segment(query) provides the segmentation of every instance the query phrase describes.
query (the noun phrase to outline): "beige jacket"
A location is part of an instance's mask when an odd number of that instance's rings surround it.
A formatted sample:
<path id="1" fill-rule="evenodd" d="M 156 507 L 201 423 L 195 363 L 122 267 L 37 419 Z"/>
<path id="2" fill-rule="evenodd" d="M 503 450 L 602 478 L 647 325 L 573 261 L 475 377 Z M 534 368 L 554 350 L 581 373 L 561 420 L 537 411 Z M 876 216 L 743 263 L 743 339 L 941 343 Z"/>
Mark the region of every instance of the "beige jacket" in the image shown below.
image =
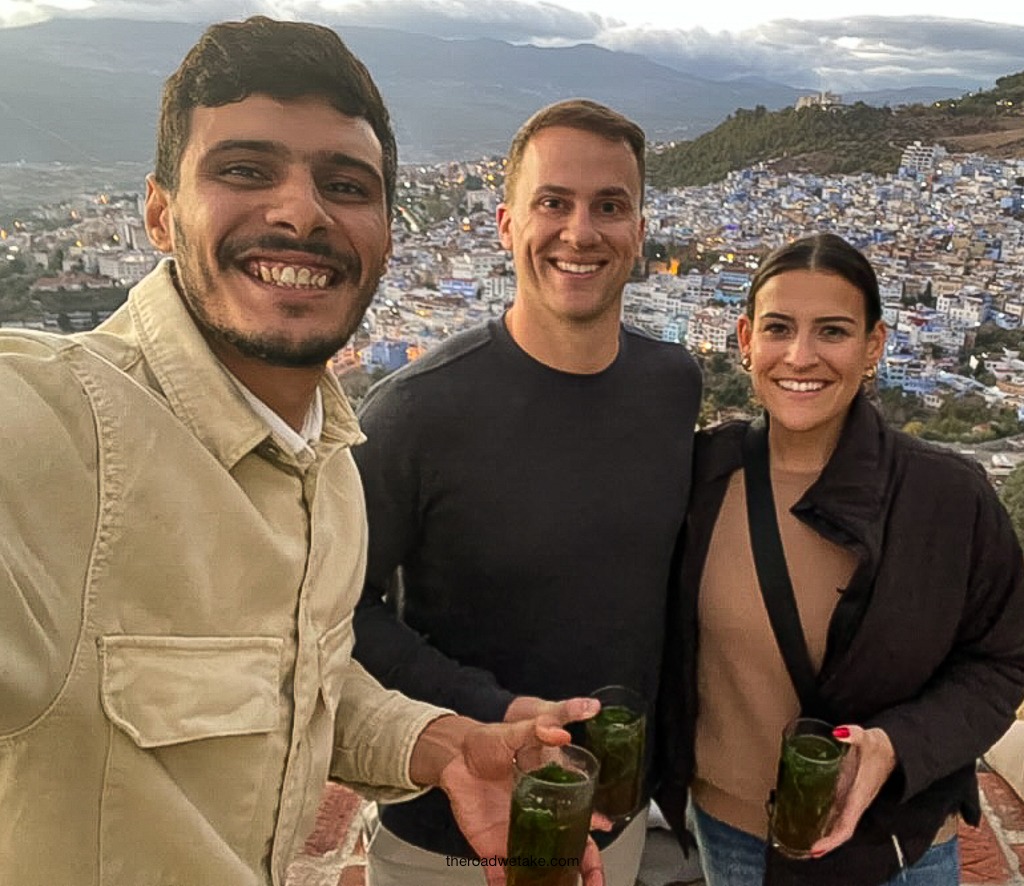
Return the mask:
<path id="1" fill-rule="evenodd" d="M 328 774 L 363 789 L 388 786 L 411 792 L 408 765 L 415 738 L 442 711 L 384 690 L 351 659 L 351 615 L 363 584 L 366 527 L 361 487 L 348 447 L 362 439 L 354 416 L 333 377 L 323 379 L 324 431 L 309 465 L 280 450 L 204 342 L 174 289 L 166 262 L 132 290 L 128 303 L 98 330 L 71 338 L 10 331 L 0 333 L 0 883 L 24 886 L 251 886 L 283 883 L 287 863 L 303 843 Z"/>

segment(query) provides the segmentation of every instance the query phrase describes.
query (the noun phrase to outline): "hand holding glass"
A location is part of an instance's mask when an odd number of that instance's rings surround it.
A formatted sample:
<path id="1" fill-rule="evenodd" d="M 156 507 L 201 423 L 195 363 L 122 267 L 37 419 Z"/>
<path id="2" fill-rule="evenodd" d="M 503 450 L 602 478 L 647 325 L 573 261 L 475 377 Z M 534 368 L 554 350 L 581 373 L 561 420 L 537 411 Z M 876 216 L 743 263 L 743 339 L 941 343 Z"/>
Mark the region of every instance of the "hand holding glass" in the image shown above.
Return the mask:
<path id="1" fill-rule="evenodd" d="M 792 858 L 807 858 L 812 845 L 826 833 L 831 820 L 842 762 L 848 748 L 833 737 L 832 726 L 819 720 L 799 718 L 787 725 L 783 733 L 778 776 L 770 825 L 772 845 L 781 853 Z"/>
<path id="2" fill-rule="evenodd" d="M 599 762 L 586 750 L 573 744 L 559 747 L 544 746 L 523 748 L 516 755 L 514 761 L 515 784 L 512 795 L 508 844 L 507 886 L 576 886 L 581 871 L 582 859 L 589 831 Z"/>

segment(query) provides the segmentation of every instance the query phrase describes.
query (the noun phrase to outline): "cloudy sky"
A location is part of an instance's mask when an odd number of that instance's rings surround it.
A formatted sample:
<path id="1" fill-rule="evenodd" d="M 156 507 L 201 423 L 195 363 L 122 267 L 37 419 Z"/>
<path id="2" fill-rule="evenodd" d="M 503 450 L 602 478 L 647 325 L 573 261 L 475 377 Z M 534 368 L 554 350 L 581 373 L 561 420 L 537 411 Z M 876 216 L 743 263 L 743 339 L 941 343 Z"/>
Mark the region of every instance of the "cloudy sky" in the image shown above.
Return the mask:
<path id="1" fill-rule="evenodd" d="M 1024 70 L 1024 2 L 987 4 L 976 7 L 985 20 L 966 18 L 964 0 L 808 0 L 775 0 L 736 12 L 738 4 L 686 3 L 666 14 L 664 0 L 379 0 L 41 0 L 0 0 L 0 26 L 22 25 L 72 15 L 203 22 L 263 13 L 282 18 L 301 18 L 336 25 L 372 25 L 456 38 L 491 37 L 511 42 L 559 45 L 587 42 L 614 49 L 640 52 L 674 68 L 713 79 L 755 75 L 796 86 L 848 91 L 929 84 L 987 89 L 998 76 Z"/>

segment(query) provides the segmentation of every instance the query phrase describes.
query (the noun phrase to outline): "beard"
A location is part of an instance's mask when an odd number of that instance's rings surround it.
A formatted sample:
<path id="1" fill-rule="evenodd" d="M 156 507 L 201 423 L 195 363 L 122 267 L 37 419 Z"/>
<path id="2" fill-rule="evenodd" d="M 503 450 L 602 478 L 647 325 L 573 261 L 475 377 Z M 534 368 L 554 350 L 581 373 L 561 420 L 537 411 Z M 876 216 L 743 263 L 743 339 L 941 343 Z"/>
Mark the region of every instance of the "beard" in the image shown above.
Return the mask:
<path id="1" fill-rule="evenodd" d="M 236 265 L 235 257 L 253 248 L 297 250 L 329 259 L 336 268 L 334 286 L 354 283 L 342 297 L 350 300 L 350 307 L 335 328 L 296 341 L 283 333 L 240 330 L 221 321 L 210 308 L 216 300 L 217 285 L 210 267 L 191 246 L 183 226 L 176 225 L 177 239 L 172 270 L 178 290 L 199 328 L 207 338 L 230 346 L 243 355 L 274 366 L 301 368 L 323 365 L 346 344 L 358 327 L 376 292 L 380 274 L 362 281 L 362 263 L 357 253 L 342 253 L 319 241 L 301 242 L 275 235 L 239 242 L 224 241 L 217 250 L 216 261 L 219 272 L 226 272 Z M 284 309 L 294 317 L 301 317 L 303 310 L 299 305 Z"/>

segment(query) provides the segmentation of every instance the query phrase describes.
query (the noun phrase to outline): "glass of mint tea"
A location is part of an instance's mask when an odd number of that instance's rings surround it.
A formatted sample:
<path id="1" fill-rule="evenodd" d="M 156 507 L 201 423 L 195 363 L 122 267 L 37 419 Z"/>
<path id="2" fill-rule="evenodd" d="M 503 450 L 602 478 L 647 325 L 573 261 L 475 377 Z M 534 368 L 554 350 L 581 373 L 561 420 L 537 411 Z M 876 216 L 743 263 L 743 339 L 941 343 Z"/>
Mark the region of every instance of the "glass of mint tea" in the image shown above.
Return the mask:
<path id="1" fill-rule="evenodd" d="M 598 761 L 584 748 L 572 744 L 559 747 L 542 746 L 521 748 L 514 757 L 514 787 L 512 791 L 506 873 L 508 886 L 576 886 L 582 867 L 582 858 L 588 836 L 598 769 Z"/>
<path id="2" fill-rule="evenodd" d="M 602 704 L 600 712 L 585 723 L 586 746 L 599 761 L 600 769 L 593 807 L 617 825 L 627 821 L 638 811 L 643 802 L 646 729 L 646 705 L 643 697 L 625 686 L 606 686 L 590 694 Z"/>
<path id="3" fill-rule="evenodd" d="M 849 747 L 833 738 L 831 724 L 811 718 L 796 718 L 783 731 L 777 781 L 770 817 L 771 840 L 774 847 L 784 855 L 793 858 L 807 858 L 812 845 L 825 834 L 830 824 L 842 762 Z"/>

